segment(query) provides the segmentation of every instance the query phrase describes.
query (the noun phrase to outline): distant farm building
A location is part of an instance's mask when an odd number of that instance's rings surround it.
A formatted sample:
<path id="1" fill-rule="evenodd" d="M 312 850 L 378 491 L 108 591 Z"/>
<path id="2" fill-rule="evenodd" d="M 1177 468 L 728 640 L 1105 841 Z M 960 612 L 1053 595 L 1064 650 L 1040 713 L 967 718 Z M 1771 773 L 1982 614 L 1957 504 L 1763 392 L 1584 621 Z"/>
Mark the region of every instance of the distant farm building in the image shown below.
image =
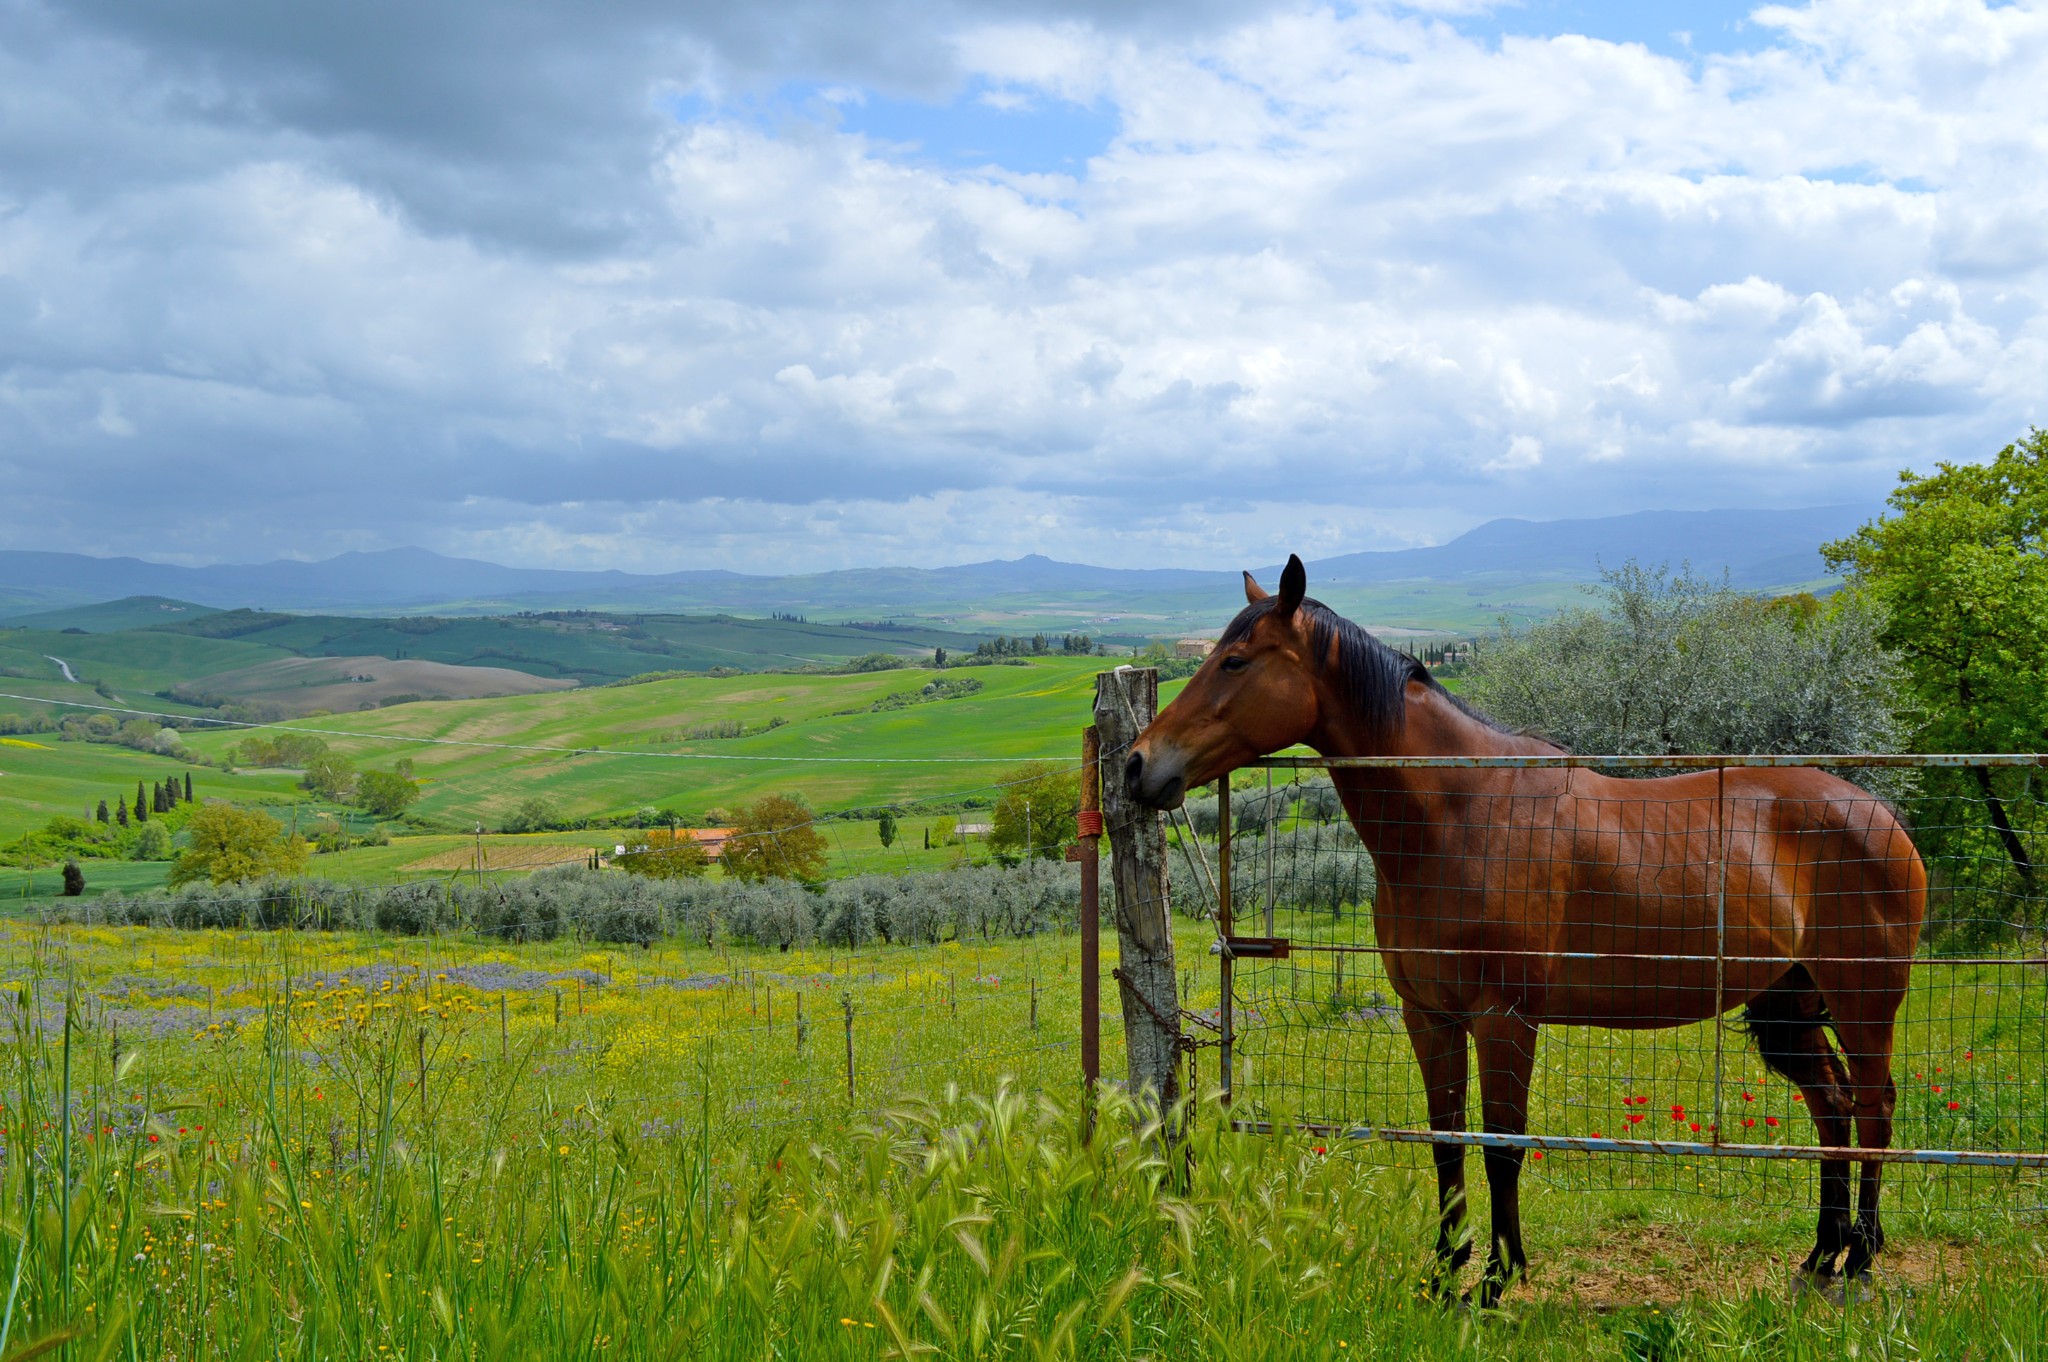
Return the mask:
<path id="1" fill-rule="evenodd" d="M 1178 640 L 1174 646 L 1174 654 L 1177 658 L 1188 659 L 1200 659 L 1208 657 L 1213 651 L 1216 645 L 1214 640 L 1195 638 Z"/>
<path id="2" fill-rule="evenodd" d="M 645 845 L 651 850 L 658 850 L 677 841 L 694 841 L 704 849 L 710 859 L 718 860 L 726 843 L 737 830 L 732 828 L 675 829 L 656 828 L 647 830 L 644 835 Z M 625 854 L 628 848 L 626 844 L 617 844 L 617 854 Z M 637 836 L 635 842 L 641 841 Z"/>
<path id="3" fill-rule="evenodd" d="M 961 819 L 956 822 L 955 832 L 957 837 L 988 836 L 992 831 L 992 823 L 986 822 L 972 822 L 965 819 Z"/>

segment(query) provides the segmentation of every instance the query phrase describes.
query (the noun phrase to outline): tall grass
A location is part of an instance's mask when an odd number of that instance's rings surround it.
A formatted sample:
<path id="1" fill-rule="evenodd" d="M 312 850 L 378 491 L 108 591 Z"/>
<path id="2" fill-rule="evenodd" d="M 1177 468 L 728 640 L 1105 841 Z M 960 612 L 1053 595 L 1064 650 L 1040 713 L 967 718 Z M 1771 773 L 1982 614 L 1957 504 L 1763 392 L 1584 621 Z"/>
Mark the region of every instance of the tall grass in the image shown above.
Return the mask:
<path id="1" fill-rule="evenodd" d="M 222 934 L 107 933 L 30 937 L 11 1000 L 0 1262 L 11 1286 L 0 1357 L 146 1358 L 1603 1357 L 2037 1357 L 2048 1301 L 2030 1231 L 2011 1218 L 1991 1220 L 1957 1275 L 1845 1305 L 1769 1285 L 1734 1291 L 1705 1276 L 1693 1301 L 1594 1314 L 1542 1275 L 1487 1318 L 1425 1298 L 1432 1190 L 1413 1168 L 1383 1165 L 1305 1138 L 1233 1134 L 1212 1105 L 1194 1111 L 1186 1148 L 1168 1149 L 1152 1116 L 1111 1090 L 1089 1116 L 1052 1074 L 891 1097 L 864 1077 L 857 1102 L 813 1091 L 807 1119 L 762 1122 L 736 1109 L 737 1081 L 770 1080 L 790 1047 L 789 1024 L 711 1035 L 674 995 L 626 996 L 608 1032 L 533 1008 L 501 1034 L 497 999 L 459 983 L 449 958 L 402 983 L 354 965 L 348 985 L 296 962 L 251 984 L 263 1001 L 232 1025 L 184 995 L 162 1005 L 195 1025 L 151 1042 L 137 1026 L 116 1046 L 109 1000 L 226 976 L 248 944 Z M 1528 1200 L 1537 1256 L 1616 1234 L 1612 1209 L 1534 1186 Z M 902 1044 L 968 1056 L 993 1017 L 934 1004 Z M 1692 1228 L 1734 1267 L 1757 1241 L 1714 1233 L 1694 1208 Z M 562 948 L 496 948 L 499 959 L 543 969 L 563 963 Z M 634 1049 L 636 1030 L 658 1007 L 667 1039 L 661 1054 Z"/>

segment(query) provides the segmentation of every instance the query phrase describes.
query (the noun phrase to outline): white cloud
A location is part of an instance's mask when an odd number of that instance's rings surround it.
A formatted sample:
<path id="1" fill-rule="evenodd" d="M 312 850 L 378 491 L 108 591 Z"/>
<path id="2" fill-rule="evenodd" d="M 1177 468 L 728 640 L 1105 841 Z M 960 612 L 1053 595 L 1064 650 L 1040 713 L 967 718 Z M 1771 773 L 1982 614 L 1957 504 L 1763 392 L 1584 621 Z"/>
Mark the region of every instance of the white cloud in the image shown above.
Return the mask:
<path id="1" fill-rule="evenodd" d="M 0 129 L 1 243 L 0 464 L 25 493 L 0 508 L 7 543 L 134 552 L 171 538 L 227 556 L 405 541 L 490 556 L 648 567 L 933 562 L 1034 551 L 1129 564 L 1269 558 L 1295 535 L 1329 553 L 1451 531 L 1491 514 L 1594 514 L 1678 503 L 1780 505 L 1879 498 L 1897 466 L 1987 453 L 2042 416 L 2048 101 L 2048 20 L 2039 6 L 1829 0 L 1755 16 L 1779 40 L 1754 52 L 1687 61 L 1579 36 L 1482 42 L 1411 11 L 1286 9 L 1192 29 L 1019 3 L 983 18 L 958 10 L 902 42 L 829 24 L 780 56 L 760 25 L 627 14 L 587 41 L 551 30 L 545 54 L 501 35 L 508 71 L 533 70 L 542 112 L 601 87 L 606 100 L 545 133 L 479 99 L 437 122 L 401 126 L 349 83 L 369 77 L 289 25 L 238 38 L 178 30 L 169 12 L 88 9 L 86 17 L 0 0 Z M 946 168 L 842 128 L 835 114 L 879 90 L 966 88 L 1014 118 L 1065 100 L 1114 110 L 1118 133 L 1071 176 Z M 770 78 L 819 81 L 816 113 L 745 94 Z M 425 50 L 392 79 L 428 89 L 468 53 Z M 679 89 L 731 94 L 678 124 L 658 117 Z M 294 95 L 293 71 L 327 73 Z"/>

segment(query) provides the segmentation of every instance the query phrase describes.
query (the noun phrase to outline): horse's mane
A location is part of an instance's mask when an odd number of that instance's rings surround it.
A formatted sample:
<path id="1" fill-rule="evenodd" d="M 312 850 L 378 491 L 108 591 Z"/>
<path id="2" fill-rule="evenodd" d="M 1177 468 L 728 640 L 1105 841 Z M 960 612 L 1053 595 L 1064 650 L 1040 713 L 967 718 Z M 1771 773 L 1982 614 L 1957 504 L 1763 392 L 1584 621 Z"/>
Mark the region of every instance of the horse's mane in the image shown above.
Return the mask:
<path id="1" fill-rule="evenodd" d="M 1331 655 L 1334 642 L 1336 680 L 1343 695 L 1370 731 L 1382 737 L 1398 733 L 1405 721 L 1404 687 L 1412 680 L 1421 682 L 1466 714 L 1500 733 L 1513 732 L 1447 690 L 1422 662 L 1386 645 L 1363 628 L 1316 600 L 1307 597 L 1298 608 L 1306 622 L 1312 652 L 1319 662 Z M 1227 627 L 1216 644 L 1219 649 L 1244 640 L 1258 622 L 1277 607 L 1277 595 L 1246 605 Z"/>

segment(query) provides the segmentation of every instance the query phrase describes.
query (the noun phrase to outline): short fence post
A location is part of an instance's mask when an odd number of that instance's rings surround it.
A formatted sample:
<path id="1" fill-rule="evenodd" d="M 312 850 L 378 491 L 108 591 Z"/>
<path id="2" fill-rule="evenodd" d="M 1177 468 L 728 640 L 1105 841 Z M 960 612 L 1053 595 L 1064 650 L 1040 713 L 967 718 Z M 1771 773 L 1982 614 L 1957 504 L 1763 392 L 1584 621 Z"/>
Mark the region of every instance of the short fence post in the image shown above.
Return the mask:
<path id="1" fill-rule="evenodd" d="M 553 1000 L 554 1026 L 559 1027 L 562 1021 L 562 997 L 559 988 L 553 990 Z"/>
<path id="2" fill-rule="evenodd" d="M 1133 1094 L 1146 1094 L 1167 1114 L 1179 1101 L 1180 1009 L 1166 865 L 1165 819 L 1161 813 L 1140 804 L 1124 786 L 1124 755 L 1157 712 L 1158 671 L 1122 667 L 1097 676 L 1094 714 L 1103 749 L 1112 755 L 1102 783 L 1103 812 L 1110 831 L 1120 965 L 1114 975 L 1120 982 L 1128 1061 L 1128 1083 Z"/>
<path id="3" fill-rule="evenodd" d="M 855 1100 L 855 1068 L 853 1022 L 854 1014 L 850 991 L 842 994 L 842 1004 L 844 1011 L 846 1068 L 847 1096 L 850 1104 Z"/>
<path id="4" fill-rule="evenodd" d="M 501 992 L 500 999 L 501 1061 L 509 1060 L 509 1044 L 508 1005 L 506 995 Z"/>
<path id="5" fill-rule="evenodd" d="M 1100 799 L 1100 731 L 1092 725 L 1083 732 L 1083 761 L 1078 828 L 1080 847 L 1081 891 L 1080 923 L 1081 949 L 1080 1005 L 1082 1069 L 1087 1096 L 1092 1101 L 1100 1079 L 1099 915 L 1100 839 L 1103 824 Z"/>
<path id="6" fill-rule="evenodd" d="M 796 1051 L 800 1054 L 807 1034 L 807 1026 L 803 1015 L 802 994 L 799 990 L 796 995 L 795 1042 Z"/>

